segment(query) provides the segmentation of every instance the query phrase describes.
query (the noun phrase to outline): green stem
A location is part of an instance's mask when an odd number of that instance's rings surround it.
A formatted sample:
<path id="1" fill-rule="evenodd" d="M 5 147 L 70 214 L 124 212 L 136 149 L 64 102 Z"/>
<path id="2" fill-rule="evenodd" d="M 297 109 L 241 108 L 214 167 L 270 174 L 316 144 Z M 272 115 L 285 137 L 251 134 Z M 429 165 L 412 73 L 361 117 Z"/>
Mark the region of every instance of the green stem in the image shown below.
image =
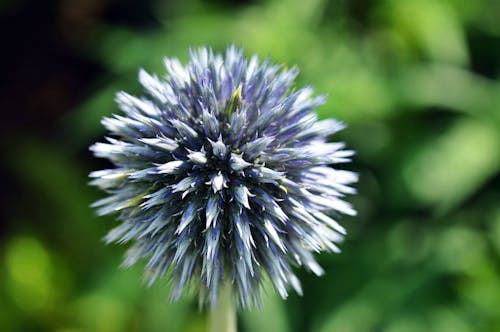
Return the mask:
<path id="1" fill-rule="evenodd" d="M 223 288 L 221 289 L 216 307 L 211 311 L 210 320 L 210 332 L 237 332 L 237 327 L 236 312 L 234 304 L 232 300 L 232 288 L 230 282 L 226 282 Z"/>

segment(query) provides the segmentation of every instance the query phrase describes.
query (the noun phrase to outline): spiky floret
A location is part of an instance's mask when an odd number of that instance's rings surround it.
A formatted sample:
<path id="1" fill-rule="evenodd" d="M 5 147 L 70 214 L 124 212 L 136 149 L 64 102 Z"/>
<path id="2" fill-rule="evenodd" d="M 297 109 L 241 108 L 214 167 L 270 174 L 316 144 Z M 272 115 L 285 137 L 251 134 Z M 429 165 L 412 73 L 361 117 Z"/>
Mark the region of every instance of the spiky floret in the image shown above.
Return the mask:
<path id="1" fill-rule="evenodd" d="M 161 79 L 140 69 L 139 80 L 148 95 L 138 98 L 122 91 L 115 97 L 119 107 L 125 114 L 104 118 L 102 122 L 114 138 L 106 138 L 107 143 L 96 143 L 90 147 L 96 156 L 109 159 L 116 168 L 91 172 L 92 183 L 110 195 L 94 204 L 100 215 L 119 213 L 120 225 L 107 234 L 106 241 L 122 243 L 133 241 L 123 264 L 130 266 L 142 258 L 146 258 L 146 277 L 151 283 L 166 274 L 173 285 L 172 297 L 176 300 L 190 283 L 199 289 L 201 301 L 216 304 L 219 287 L 224 283 L 231 283 L 239 304 L 245 308 L 260 303 L 260 293 L 264 278 L 268 278 L 284 299 L 290 286 L 302 294 L 301 286 L 291 267 L 302 266 L 318 275 L 324 272 L 313 257 L 313 252 L 329 251 L 338 252 L 336 244 L 342 241 L 345 230 L 333 218 L 341 214 L 354 215 L 356 211 L 341 197 L 355 192 L 349 185 L 357 180 L 356 173 L 335 169 L 329 165 L 348 162 L 353 152 L 344 149 L 344 143 L 328 143 L 327 138 L 345 126 L 334 119 L 319 121 L 313 110 L 325 102 L 324 96 L 313 96 L 309 86 L 294 91 L 293 84 L 298 72 L 295 68 L 288 70 L 267 61 L 261 62 L 255 55 L 248 61 L 239 49 L 230 46 L 223 56 L 205 48 L 190 52 L 190 62 L 184 66 L 176 58 L 163 60 L 168 74 Z"/>

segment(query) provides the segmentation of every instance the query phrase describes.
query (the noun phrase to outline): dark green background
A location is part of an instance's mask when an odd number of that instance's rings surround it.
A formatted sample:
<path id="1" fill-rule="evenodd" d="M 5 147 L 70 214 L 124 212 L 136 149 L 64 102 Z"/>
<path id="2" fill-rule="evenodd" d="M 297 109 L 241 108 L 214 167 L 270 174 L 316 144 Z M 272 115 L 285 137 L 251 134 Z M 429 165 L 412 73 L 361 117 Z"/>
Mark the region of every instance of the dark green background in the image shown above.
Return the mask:
<path id="1" fill-rule="evenodd" d="M 299 271 L 305 294 L 283 301 L 271 290 L 262 311 L 242 312 L 239 317 L 240 331 L 389 332 L 437 331 L 441 332 L 500 331 L 500 0 L 363 0 L 217 1 L 186 0 L 178 2 L 98 0 L 20 1 L 9 0 L 0 3 L 2 47 L 1 134 L 2 160 L 0 166 L 1 235 L 0 254 L 0 331 L 86 331 L 205 331 L 206 314 L 198 311 L 195 296 L 189 295 L 175 305 L 167 301 L 168 285 L 159 283 L 148 290 L 142 283 L 141 266 L 128 270 L 118 269 L 125 247 L 103 245 L 102 238 L 114 224 L 112 218 L 97 218 L 88 205 L 103 195 L 87 185 L 87 173 L 110 165 L 92 157 L 87 148 L 105 135 L 99 119 L 116 111 L 113 94 L 121 89 L 140 94 L 137 74 L 139 66 L 162 75 L 162 56 L 176 56 L 185 62 L 189 46 L 209 45 L 220 51 L 231 43 L 244 47 L 246 55 L 257 54 L 288 66 L 297 65 L 301 70 L 298 85 L 311 84 L 318 93 L 328 93 L 329 102 L 317 111 L 322 118 L 336 117 L 350 126 L 336 137 L 358 152 L 350 167 L 360 173 L 359 194 L 350 198 L 360 215 L 342 220 L 349 232 L 340 255 L 321 255 L 319 259 L 327 274 L 321 278 Z"/>

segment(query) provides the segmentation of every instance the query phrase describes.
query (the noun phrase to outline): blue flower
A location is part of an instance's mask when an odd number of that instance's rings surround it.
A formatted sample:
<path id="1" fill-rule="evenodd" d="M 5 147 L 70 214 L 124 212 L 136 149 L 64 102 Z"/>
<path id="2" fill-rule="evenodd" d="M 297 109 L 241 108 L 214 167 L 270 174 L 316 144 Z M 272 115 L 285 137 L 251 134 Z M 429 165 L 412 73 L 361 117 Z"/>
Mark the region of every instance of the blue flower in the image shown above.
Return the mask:
<path id="1" fill-rule="evenodd" d="M 114 168 L 91 172 L 91 183 L 105 191 L 109 196 L 94 203 L 99 215 L 117 213 L 121 223 L 107 235 L 106 242 L 132 242 L 124 263 L 127 267 L 142 259 L 146 260 L 146 277 L 151 283 L 165 275 L 173 284 L 172 297 L 177 300 L 185 288 L 194 287 L 198 290 L 202 303 L 216 304 L 219 290 L 224 283 L 230 283 L 240 306 L 247 307 L 260 304 L 260 294 L 265 279 L 269 279 L 283 298 L 287 297 L 290 286 L 301 294 L 301 285 L 293 269 L 299 265 L 319 276 L 324 273 L 312 254 L 324 251 L 337 252 L 346 230 L 335 220 L 340 214 L 355 215 L 354 209 L 343 199 L 344 195 L 356 193 L 349 185 L 358 179 L 355 173 L 330 167 L 335 164 L 349 162 L 354 151 L 344 150 L 344 143 L 328 142 L 329 136 L 344 128 L 344 124 L 332 119 L 318 121 L 314 110 L 325 102 L 325 96 L 314 96 L 310 86 L 294 90 L 293 83 L 299 71 L 260 61 L 255 55 L 248 61 L 240 50 L 230 46 L 223 56 L 205 48 L 190 52 L 190 62 L 184 66 L 176 59 L 164 59 L 167 75 L 161 78 L 139 70 L 139 80 L 145 90 L 145 96 L 138 97 L 122 92 L 117 94 L 116 101 L 124 114 L 104 118 L 102 122 L 111 134 L 106 143 L 96 143 L 90 147 L 95 156 L 108 159 L 114 164 Z"/>

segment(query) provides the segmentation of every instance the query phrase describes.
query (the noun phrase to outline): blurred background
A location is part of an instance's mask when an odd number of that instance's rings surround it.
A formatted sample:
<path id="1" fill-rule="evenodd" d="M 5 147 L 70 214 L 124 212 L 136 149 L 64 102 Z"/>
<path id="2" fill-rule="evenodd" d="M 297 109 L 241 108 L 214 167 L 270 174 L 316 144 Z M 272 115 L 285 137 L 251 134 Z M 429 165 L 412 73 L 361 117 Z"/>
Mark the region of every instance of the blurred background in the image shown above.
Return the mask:
<path id="1" fill-rule="evenodd" d="M 342 219 L 349 232 L 341 255 L 321 255 L 319 259 L 327 273 L 321 279 L 300 270 L 305 296 L 292 295 L 284 302 L 273 291 L 266 297 L 264 311 L 241 312 L 238 325 L 241 332 L 352 332 L 375 331 L 402 332 L 435 331 L 443 332 L 500 331 L 500 0 L 288 0 L 222 0 L 144 1 L 93 0 L 25 1 L 5 0 L 0 3 L 2 52 L 0 170 L 0 331 L 112 332 L 119 331 L 205 331 L 206 314 L 198 311 L 196 299 L 188 296 L 176 304 L 168 303 L 168 285 L 159 283 L 148 290 L 141 281 L 142 266 L 127 270 L 119 269 L 124 247 L 103 245 L 102 238 L 114 224 L 113 218 L 97 218 L 88 205 L 103 195 L 87 185 L 87 173 L 109 165 L 92 157 L 87 147 L 105 136 L 99 119 L 117 111 L 113 98 L 118 90 L 141 94 L 137 78 L 139 66 L 162 75 L 162 56 L 176 56 L 185 62 L 190 46 L 209 45 L 220 51 L 233 42 L 245 48 L 247 56 L 254 53 L 302 69 L 298 84 L 312 84 L 318 93 L 327 93 L 330 101 L 317 111 L 322 118 L 335 117 L 348 123 L 349 127 L 333 139 L 343 140 L 358 153 L 351 167 L 361 174 L 357 196 L 349 198 L 359 211 L 359 217 Z"/>

